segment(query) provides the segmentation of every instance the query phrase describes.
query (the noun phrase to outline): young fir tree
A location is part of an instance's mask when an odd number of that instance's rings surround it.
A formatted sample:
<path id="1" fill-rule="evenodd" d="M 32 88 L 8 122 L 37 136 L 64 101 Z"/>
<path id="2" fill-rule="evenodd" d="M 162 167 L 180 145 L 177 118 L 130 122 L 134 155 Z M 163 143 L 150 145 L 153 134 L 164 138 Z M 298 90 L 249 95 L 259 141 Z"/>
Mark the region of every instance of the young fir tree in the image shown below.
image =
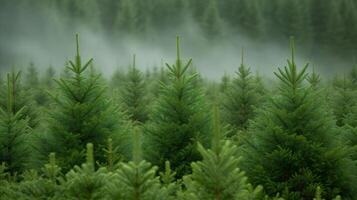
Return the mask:
<path id="1" fill-rule="evenodd" d="M 292 59 L 288 61 L 288 67 L 281 69 L 276 74 L 280 82 L 280 85 L 276 95 L 260 110 L 257 116 L 252 123 L 250 129 L 250 137 L 245 142 L 243 167 L 246 171 L 249 179 L 254 185 L 260 184 L 264 186 L 266 192 L 271 195 L 279 193 L 286 199 L 310 199 L 314 198 L 316 186 L 320 186 L 323 192 L 323 198 L 331 199 L 339 194 L 346 198 L 353 198 L 355 189 L 355 173 L 354 166 L 349 164 L 349 160 L 342 150 L 338 146 L 336 140 L 336 130 L 333 118 L 331 114 L 325 105 L 324 99 L 319 97 L 319 92 L 304 83 L 307 75 L 306 73 L 307 65 L 299 72 L 294 59 L 294 48 L 292 45 Z"/>
<path id="2" fill-rule="evenodd" d="M 265 196 L 262 192 L 262 187 L 260 186 L 253 190 L 251 186 L 247 183 L 247 179 L 244 174 L 239 168 L 238 166 L 240 159 L 238 156 L 238 147 L 233 144 L 230 140 L 224 140 L 221 134 L 221 128 L 218 115 L 218 109 L 215 105 L 214 116 L 213 133 L 211 149 L 207 149 L 199 144 L 198 149 L 202 156 L 203 160 L 191 164 L 192 168 L 192 174 L 184 177 L 184 181 L 187 191 L 185 195 L 187 199 L 205 199 L 220 200 L 243 199 L 261 199 Z"/>
<path id="3" fill-rule="evenodd" d="M 40 135 L 39 150 L 40 156 L 45 157 L 51 152 L 55 152 L 57 156 L 60 165 L 63 171 L 67 171 L 75 165 L 80 165 L 84 160 L 84 154 L 83 149 L 87 143 L 92 143 L 97 150 L 94 152 L 95 156 L 100 163 L 104 161 L 103 153 L 100 150 L 104 147 L 108 138 L 112 137 L 115 143 L 121 142 L 122 132 L 118 132 L 121 127 L 123 132 L 124 124 L 123 117 L 116 106 L 113 105 L 111 101 L 107 99 L 105 95 L 106 89 L 102 86 L 100 74 L 96 74 L 92 72 L 88 71 L 91 63 L 92 59 L 83 65 L 81 59 L 79 52 L 78 39 L 77 35 L 77 51 L 74 63 L 70 61 L 70 66 L 67 67 L 70 72 L 70 77 L 57 79 L 58 90 L 56 96 L 54 94 L 54 107 L 49 114 L 49 133 Z"/>
<path id="4" fill-rule="evenodd" d="M 173 168 L 177 173 L 177 179 L 190 172 L 190 162 L 199 160 L 201 157 L 196 149 L 196 145 L 199 140 L 205 146 L 208 140 L 209 123 L 210 119 L 206 109 L 206 105 L 203 99 L 203 91 L 199 86 L 194 84 L 198 74 L 187 75 L 186 72 L 190 65 L 191 61 L 184 65 L 180 57 L 179 42 L 179 38 L 177 38 L 177 59 L 175 65 L 167 65 L 169 72 L 169 82 L 161 87 L 160 95 L 154 108 L 151 114 L 151 120 L 146 130 L 146 139 L 145 150 L 148 155 L 149 161 L 155 165 L 159 166 L 160 171 L 164 170 L 165 165 L 165 161 L 169 160 Z"/>
<path id="5" fill-rule="evenodd" d="M 20 183 L 18 183 L 14 189 L 17 192 L 12 195 L 12 199 L 56 199 L 56 197 L 60 196 L 62 191 L 62 187 L 58 184 L 60 179 L 60 169 L 56 163 L 55 153 L 51 153 L 49 156 L 49 162 L 45 164 L 41 170 L 42 174 L 40 175 L 34 170 L 27 171 L 22 175 L 23 179 Z"/>
<path id="6" fill-rule="evenodd" d="M 0 108 L 0 163 L 5 163 L 7 167 L 7 171 L 12 175 L 23 172 L 28 161 L 30 153 L 28 142 L 29 137 L 30 129 L 28 125 L 28 119 L 23 119 L 23 114 L 24 108 L 18 109 L 20 110 L 15 110 L 14 97 L 14 91 L 16 87 L 13 81 L 13 73 L 7 75 L 7 103 L 7 109 Z"/>
<path id="7" fill-rule="evenodd" d="M 244 62 L 242 53 L 242 59 L 241 64 L 237 72 L 236 71 L 236 76 L 232 82 L 230 87 L 227 91 L 225 100 L 223 103 L 223 109 L 224 113 L 223 118 L 225 122 L 233 126 L 235 130 L 247 130 L 249 120 L 253 118 L 254 114 L 254 107 L 258 105 L 259 101 L 259 97 L 256 84 L 253 76 L 251 75 L 250 68 L 247 68 Z"/>
<path id="8" fill-rule="evenodd" d="M 350 114 L 351 110 L 352 107 L 356 105 L 357 101 L 356 100 L 357 95 L 356 97 L 355 91 L 352 86 L 352 82 L 348 77 L 344 76 L 343 79 L 336 79 L 334 83 L 333 92 L 333 93 L 331 97 L 331 107 L 334 115 L 337 121 L 336 122 L 338 126 L 342 126 L 346 123 L 344 123 L 346 116 Z"/>
<path id="9" fill-rule="evenodd" d="M 128 72 L 126 76 L 126 80 L 120 94 L 121 102 L 123 106 L 123 109 L 127 111 L 131 120 L 134 121 L 144 123 L 147 119 L 147 113 L 146 108 L 147 102 L 145 98 L 146 89 L 145 84 L 142 73 L 139 69 L 136 68 L 135 63 L 135 54 L 133 58 L 133 63 Z"/>
<path id="10" fill-rule="evenodd" d="M 66 174 L 65 179 L 61 181 L 61 185 L 65 188 L 64 189 L 63 197 L 67 199 L 102 199 L 105 195 L 105 185 L 107 182 L 108 178 L 106 175 L 106 168 L 101 168 L 97 170 L 95 168 L 94 152 L 93 148 L 93 144 L 89 143 L 87 145 L 86 162 L 80 167 L 76 165 L 73 169 Z"/>
<path id="11" fill-rule="evenodd" d="M 219 90 L 221 93 L 225 93 L 229 87 L 229 86 L 231 83 L 230 76 L 229 76 L 225 73 L 221 79 L 220 85 L 219 86 Z"/>
<path id="12" fill-rule="evenodd" d="M 28 124 L 31 128 L 35 128 L 39 125 L 38 118 L 38 111 L 37 111 L 31 90 L 26 89 L 22 84 L 21 77 L 21 72 L 12 71 L 9 78 L 10 84 L 12 88 L 11 90 L 11 94 L 9 94 L 10 90 L 8 90 L 8 86 L 3 85 L 2 91 L 0 97 L 0 107 L 4 110 L 8 110 L 8 96 L 11 95 L 12 97 L 12 113 L 16 113 L 22 110 L 19 114 L 20 119 L 28 119 Z"/>
<path id="13" fill-rule="evenodd" d="M 27 88 L 37 88 L 39 84 L 38 72 L 36 67 L 35 67 L 34 63 L 31 62 L 29 68 L 28 66 L 27 71 L 25 75 L 25 78 L 24 82 Z"/>
<path id="14" fill-rule="evenodd" d="M 207 7 L 205 11 L 204 11 L 202 23 L 203 28 L 207 34 L 207 35 L 209 38 L 213 38 L 221 35 L 222 31 L 222 20 L 219 13 L 216 0 L 209 0 L 208 6 Z"/>
<path id="15" fill-rule="evenodd" d="M 160 191 L 160 182 L 158 177 L 156 177 L 157 167 L 152 167 L 152 165 L 146 161 L 141 159 L 141 145 L 140 134 L 138 128 L 136 127 L 134 132 L 133 143 L 133 159 L 128 163 L 120 163 L 119 169 L 117 171 L 111 178 L 112 182 L 108 186 L 108 191 L 110 199 L 125 200 L 151 200 L 160 199 L 161 192 Z"/>

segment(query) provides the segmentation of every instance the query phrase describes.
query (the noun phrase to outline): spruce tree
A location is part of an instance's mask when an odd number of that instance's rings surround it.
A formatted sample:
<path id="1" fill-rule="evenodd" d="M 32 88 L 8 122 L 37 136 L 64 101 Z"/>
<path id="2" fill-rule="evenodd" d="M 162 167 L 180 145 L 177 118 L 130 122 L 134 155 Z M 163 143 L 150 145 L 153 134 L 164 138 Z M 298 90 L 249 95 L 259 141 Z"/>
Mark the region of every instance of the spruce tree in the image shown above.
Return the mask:
<path id="1" fill-rule="evenodd" d="M 130 0 L 120 0 L 118 4 L 118 10 L 117 15 L 115 19 L 114 24 L 115 29 L 119 31 L 120 32 L 135 34 L 136 33 L 135 31 L 138 26 L 138 11 L 135 3 L 138 1 Z"/>
<path id="2" fill-rule="evenodd" d="M 250 69 L 244 64 L 243 55 L 242 56 L 242 60 L 239 68 L 230 86 L 225 94 L 225 100 L 223 103 L 223 111 L 224 113 L 223 118 L 225 122 L 233 126 L 235 130 L 245 130 L 248 126 L 249 120 L 253 118 L 254 114 L 254 107 L 258 105 L 259 101 L 259 97 L 257 89 L 254 78 L 251 74 Z"/>
<path id="3" fill-rule="evenodd" d="M 60 179 L 60 168 L 57 166 L 56 161 L 55 154 L 51 153 L 49 156 L 49 162 L 45 164 L 41 171 L 41 176 L 37 171 L 31 170 L 25 172 L 22 176 L 22 180 L 17 184 L 15 188 L 16 192 L 13 196 L 14 199 L 55 199 L 62 195 L 61 194 L 63 188 L 58 184 Z"/>
<path id="4" fill-rule="evenodd" d="M 294 60 L 294 48 L 292 45 L 292 59 L 288 61 L 288 66 L 281 69 L 275 74 L 280 81 L 280 85 L 276 95 L 260 110 L 257 116 L 253 121 L 249 130 L 251 137 L 245 141 L 243 166 L 247 173 L 249 180 L 255 185 L 262 184 L 269 195 L 273 195 L 280 192 L 285 199 L 311 199 L 315 196 L 315 188 L 319 185 L 324 192 L 323 198 L 331 199 L 337 195 L 340 195 L 346 198 L 353 198 L 355 189 L 354 186 L 355 181 L 354 168 L 345 154 L 337 144 L 336 129 L 333 118 L 322 98 L 319 97 L 319 92 L 305 84 L 307 65 L 299 71 Z M 347 167 L 354 170 L 347 171 Z"/>
<path id="5" fill-rule="evenodd" d="M 230 77 L 225 73 L 221 79 L 221 81 L 219 87 L 220 92 L 225 93 L 227 89 L 228 89 L 231 82 Z"/>
<path id="6" fill-rule="evenodd" d="M 220 16 L 219 11 L 217 7 L 217 3 L 216 0 L 209 0 L 209 3 L 203 15 L 203 20 L 202 22 L 203 28 L 207 34 L 208 37 L 210 38 L 214 38 L 221 35 L 222 33 L 222 20 Z"/>
<path id="7" fill-rule="evenodd" d="M 194 84 L 197 78 L 197 74 L 187 75 L 187 70 L 190 66 L 191 60 L 186 64 L 183 64 L 180 56 L 179 43 L 179 38 L 177 38 L 177 57 L 176 64 L 170 66 L 167 63 L 169 81 L 166 85 L 162 84 L 157 103 L 151 112 L 150 121 L 146 129 L 145 146 L 145 150 L 148 156 L 148 160 L 153 164 L 159 166 L 160 171 L 164 170 L 166 160 L 170 161 L 172 167 L 177 173 L 177 179 L 190 172 L 190 162 L 199 160 L 201 157 L 195 147 L 199 140 L 203 145 L 207 145 L 209 125 L 209 116 L 206 110 L 206 105 L 203 99 L 203 92 L 199 85 Z"/>
<path id="8" fill-rule="evenodd" d="M 261 186 L 260 186 L 253 190 L 248 184 L 244 173 L 238 167 L 240 159 L 238 156 L 238 147 L 233 144 L 230 140 L 223 139 L 221 132 L 221 128 L 218 113 L 218 106 L 215 106 L 214 115 L 213 133 L 211 149 L 207 149 L 199 144 L 198 149 L 204 160 L 192 163 L 192 174 L 188 176 L 184 177 L 184 182 L 187 189 L 186 199 L 209 199 L 220 200 L 243 199 L 260 199 L 264 197 Z"/>
<path id="9" fill-rule="evenodd" d="M 0 107 L 4 110 L 8 110 L 8 96 L 11 95 L 12 99 L 12 113 L 16 113 L 22 110 L 19 116 L 21 119 L 28 120 L 28 124 L 31 128 L 35 128 L 39 125 L 38 116 L 38 112 L 36 108 L 35 103 L 32 92 L 32 90 L 29 90 L 23 86 L 22 81 L 21 75 L 21 71 L 15 72 L 14 70 L 10 73 L 9 78 L 11 90 L 8 90 L 9 85 L 5 86 L 3 83 L 2 91 L 0 95 Z M 11 91 L 11 94 L 8 93 Z"/>
<path id="10" fill-rule="evenodd" d="M 141 142 L 139 128 L 135 128 L 133 140 L 133 156 L 132 160 L 128 163 L 120 163 L 119 169 L 117 171 L 111 178 L 112 182 L 108 187 L 108 190 L 110 199 L 127 200 L 150 200 L 159 199 L 160 195 L 161 195 L 159 178 L 156 177 L 157 167 L 152 167 L 152 165 L 146 161 L 142 159 L 141 152 Z"/>
<path id="11" fill-rule="evenodd" d="M 133 121 L 144 123 L 147 119 L 147 114 L 146 107 L 147 103 L 146 98 L 146 89 L 145 84 L 142 73 L 139 69 L 136 68 L 135 63 L 135 54 L 133 58 L 133 63 L 128 72 L 126 76 L 126 80 L 120 94 L 121 102 L 123 106 L 123 109 L 127 111 L 129 115 L 129 118 Z"/>
<path id="12" fill-rule="evenodd" d="M 20 110 L 15 110 L 14 97 L 14 93 L 16 85 L 12 81 L 14 77 L 9 74 L 7 76 L 7 109 L 0 108 L 0 163 L 5 163 L 7 166 L 7 171 L 12 175 L 23 172 L 27 164 L 30 153 L 28 142 L 29 137 L 30 129 L 28 125 L 28 119 L 23 119 L 23 114 L 24 108 L 18 109 Z"/>
<path id="13" fill-rule="evenodd" d="M 336 122 L 338 126 L 342 126 L 346 123 L 343 122 L 346 120 L 346 116 L 349 115 L 353 106 L 357 105 L 356 96 L 357 98 L 354 88 L 353 90 L 352 82 L 348 77 L 344 76 L 343 79 L 336 79 L 334 83 L 333 92 L 331 96 L 331 107 L 333 111 L 333 113 L 337 121 Z"/>
<path id="14" fill-rule="evenodd" d="M 105 96 L 106 88 L 102 87 L 101 76 L 102 75 L 89 71 L 92 59 L 83 65 L 80 56 L 77 35 L 77 50 L 74 62 L 70 61 L 70 66 L 66 66 L 70 72 L 69 77 L 56 80 L 57 86 L 57 93 L 52 95 L 54 102 L 54 108 L 49 113 L 49 133 L 39 135 L 39 148 L 40 160 L 46 157 L 51 152 L 55 152 L 57 156 L 59 163 L 63 171 L 67 171 L 75 165 L 80 165 L 84 160 L 84 154 L 83 149 L 87 143 L 92 143 L 97 150 L 93 153 L 99 162 L 104 162 L 103 153 L 99 151 L 105 147 L 108 138 L 111 136 L 116 144 L 120 143 L 122 134 L 118 130 L 124 131 L 124 119 L 117 107 Z"/>
<path id="15" fill-rule="evenodd" d="M 86 158 L 86 162 L 81 165 L 81 167 L 77 166 L 77 165 L 71 170 L 66 174 L 65 179 L 61 181 L 61 185 L 63 185 L 64 189 L 64 198 L 69 199 L 102 199 L 105 195 L 105 185 L 107 181 L 106 171 L 104 167 L 97 170 L 95 168 L 95 164 L 93 148 L 93 144 L 89 143 L 87 145 Z"/>

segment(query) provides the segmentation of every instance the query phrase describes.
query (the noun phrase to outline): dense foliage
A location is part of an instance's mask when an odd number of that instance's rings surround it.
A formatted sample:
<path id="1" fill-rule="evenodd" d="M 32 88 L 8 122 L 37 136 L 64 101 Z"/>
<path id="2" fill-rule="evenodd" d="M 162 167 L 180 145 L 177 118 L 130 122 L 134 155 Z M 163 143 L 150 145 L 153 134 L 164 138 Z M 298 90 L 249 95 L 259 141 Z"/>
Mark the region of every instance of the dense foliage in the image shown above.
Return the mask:
<path id="1" fill-rule="evenodd" d="M 177 38 L 177 56 L 175 64 L 160 68 L 155 67 L 144 72 L 134 62 L 125 70 L 118 70 L 108 82 L 95 69 L 91 60 L 82 64 L 77 37 L 77 49 L 74 61 L 67 61 L 64 72 L 56 72 L 51 66 L 42 74 L 37 73 L 36 65 L 31 64 L 23 75 L 14 69 L 1 80 L 0 112 L 0 199 L 89 199 L 178 200 L 285 199 L 356 199 L 357 192 L 357 136 L 356 69 L 341 77 L 325 81 L 314 69 L 310 74 L 308 66 L 298 67 L 295 61 L 295 49 L 292 44 L 292 56 L 286 66 L 277 70 L 275 84 L 268 85 L 263 77 L 253 75 L 243 61 L 234 75 L 225 75 L 220 82 L 209 82 L 200 77 L 191 64 L 191 60 L 183 62 Z M 133 1 L 122 1 L 123 6 L 132 6 Z"/>

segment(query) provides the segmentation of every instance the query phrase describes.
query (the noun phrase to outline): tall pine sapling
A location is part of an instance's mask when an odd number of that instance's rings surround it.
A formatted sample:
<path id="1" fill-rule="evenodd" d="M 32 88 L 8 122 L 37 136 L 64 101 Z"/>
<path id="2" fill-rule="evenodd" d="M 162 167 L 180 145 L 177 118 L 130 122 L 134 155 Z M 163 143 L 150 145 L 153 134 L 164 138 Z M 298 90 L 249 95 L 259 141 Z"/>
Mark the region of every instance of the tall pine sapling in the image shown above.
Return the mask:
<path id="1" fill-rule="evenodd" d="M 49 132 L 40 136 L 40 140 L 38 149 L 41 157 L 44 158 L 51 152 L 56 152 L 60 167 L 66 172 L 75 165 L 79 165 L 84 162 L 84 154 L 83 149 L 87 143 L 92 143 L 97 150 L 93 153 L 99 162 L 104 162 L 105 159 L 101 150 L 106 146 L 106 142 L 109 137 L 113 138 L 113 142 L 116 144 L 120 143 L 122 134 L 119 131 L 119 127 L 124 128 L 124 122 L 121 114 L 118 109 L 105 95 L 106 89 L 102 86 L 101 75 L 95 73 L 89 68 L 93 60 L 91 59 L 83 65 L 81 59 L 79 51 L 78 36 L 77 37 L 77 50 L 74 62 L 70 61 L 67 67 L 69 72 L 69 77 L 56 80 L 58 93 L 54 96 L 53 94 L 54 103 L 54 107 L 49 114 Z"/>
<path id="2" fill-rule="evenodd" d="M 21 119 L 28 120 L 28 124 L 31 128 L 35 128 L 39 126 L 38 116 L 38 112 L 34 100 L 32 93 L 31 95 L 31 90 L 27 90 L 22 84 L 21 71 L 15 72 L 14 70 L 10 73 L 9 78 L 10 84 L 12 88 L 11 90 L 11 94 L 9 94 L 8 86 L 3 84 L 2 91 L 0 97 L 0 106 L 3 110 L 7 110 L 8 106 L 8 96 L 11 95 L 12 97 L 12 113 L 16 113 L 22 110 L 19 116 Z"/>
<path id="3" fill-rule="evenodd" d="M 64 198 L 75 199 L 102 199 L 105 195 L 105 186 L 107 182 L 108 178 L 106 175 L 106 168 L 100 168 L 96 171 L 94 156 L 93 144 L 89 143 L 87 145 L 86 158 L 86 162 L 81 165 L 81 167 L 77 166 L 77 165 L 71 170 L 66 174 L 65 179 L 60 183 L 64 188 L 65 192 L 64 194 Z"/>
<path id="4" fill-rule="evenodd" d="M 218 112 L 218 106 L 215 106 L 214 113 L 213 134 L 211 148 L 207 149 L 199 144 L 198 149 L 204 160 L 192 163 L 192 174 L 183 178 L 187 189 L 186 199 L 210 199 L 219 200 L 242 199 L 258 199 L 263 197 L 262 187 L 260 186 L 253 190 L 251 186 L 248 186 L 247 179 L 242 171 L 240 170 L 238 165 L 240 160 L 238 156 L 238 147 L 233 144 L 230 140 L 226 140 L 222 138 Z"/>
<path id="5" fill-rule="evenodd" d="M 354 175 L 348 174 L 346 168 L 355 169 L 350 163 L 348 158 L 336 143 L 336 129 L 332 115 L 327 108 L 323 98 L 320 98 L 319 90 L 317 91 L 305 83 L 307 75 L 307 65 L 299 71 L 297 68 L 294 57 L 294 47 L 292 42 L 292 58 L 288 62 L 288 66 L 275 73 L 280 83 L 276 96 L 272 97 L 265 107 L 259 110 L 257 117 L 253 121 L 250 130 L 250 137 L 245 141 L 244 150 L 244 160 L 241 164 L 247 173 L 249 180 L 255 185 L 262 184 L 269 195 L 274 195 L 279 192 L 285 199 L 314 199 L 316 186 L 320 186 L 324 192 L 323 198 L 331 199 L 340 194 L 346 198 L 352 198 L 354 189 Z M 348 173 L 354 173 L 349 170 Z"/>
<path id="6" fill-rule="evenodd" d="M 187 70 L 190 66 L 191 60 L 184 65 L 181 60 L 179 46 L 179 38 L 177 38 L 177 55 L 176 64 L 171 66 L 167 64 L 169 81 L 166 85 L 162 84 L 161 87 L 160 95 L 150 117 L 150 122 L 146 128 L 145 147 L 145 151 L 149 161 L 155 165 L 159 166 L 160 172 L 164 170 L 166 160 L 170 161 L 172 167 L 177 173 L 177 179 L 190 172 L 190 162 L 199 160 L 201 157 L 197 151 L 196 146 L 198 141 L 207 146 L 209 135 L 210 118 L 206 110 L 206 105 L 203 99 L 203 92 L 199 85 L 195 84 L 197 74 L 187 75 Z"/>
<path id="7" fill-rule="evenodd" d="M 16 86 L 14 80 L 15 73 L 7 75 L 7 93 L 7 105 L 6 109 L 0 108 L 0 163 L 6 163 L 7 167 L 7 171 L 12 175 L 23 172 L 28 161 L 30 153 L 29 144 L 27 143 L 29 138 L 30 128 L 28 125 L 28 119 L 23 117 L 24 107 L 18 110 L 15 109 L 14 98 L 14 91 L 16 90 Z"/>
<path id="8" fill-rule="evenodd" d="M 133 63 L 126 75 L 126 79 L 123 87 L 120 94 L 121 102 L 124 108 L 128 113 L 131 120 L 135 122 L 139 122 L 144 123 L 147 119 L 147 113 L 146 108 L 147 102 L 145 98 L 146 94 L 146 89 L 145 84 L 142 73 L 139 69 L 136 68 L 135 61 L 135 54 L 133 57 Z"/>
<path id="9" fill-rule="evenodd" d="M 158 177 L 156 177 L 157 167 L 152 167 L 151 164 L 144 160 L 142 160 L 141 151 L 141 146 L 140 133 L 137 126 L 135 128 L 133 140 L 133 159 L 128 163 L 121 163 L 119 168 L 116 173 L 111 178 L 112 182 L 108 186 L 108 192 L 111 199 L 126 200 L 150 200 L 159 199 L 161 193 L 160 190 L 160 182 Z"/>
<path id="10" fill-rule="evenodd" d="M 254 107 L 258 105 L 259 101 L 259 95 L 257 90 L 257 86 L 253 76 L 251 75 L 250 68 L 247 68 L 244 63 L 243 54 L 242 52 L 242 58 L 240 66 L 237 72 L 236 71 L 236 76 L 232 82 L 230 88 L 226 92 L 226 97 L 223 103 L 223 111 L 224 113 L 223 118 L 225 122 L 233 126 L 235 130 L 246 130 L 248 126 L 249 122 L 254 116 Z"/>

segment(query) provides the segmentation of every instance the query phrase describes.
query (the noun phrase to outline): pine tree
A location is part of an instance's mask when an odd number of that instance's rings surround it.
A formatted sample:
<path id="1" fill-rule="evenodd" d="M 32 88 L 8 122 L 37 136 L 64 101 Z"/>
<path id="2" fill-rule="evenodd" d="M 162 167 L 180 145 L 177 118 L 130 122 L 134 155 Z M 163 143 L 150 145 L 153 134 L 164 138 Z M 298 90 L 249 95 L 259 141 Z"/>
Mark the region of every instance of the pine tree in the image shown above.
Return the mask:
<path id="1" fill-rule="evenodd" d="M 313 69 L 313 72 L 305 78 L 307 79 L 307 80 L 314 89 L 318 89 L 320 85 L 321 80 L 320 75 L 315 72 L 315 69 Z"/>
<path id="2" fill-rule="evenodd" d="M 229 81 L 231 81 L 229 76 L 225 73 L 223 77 L 222 76 L 220 85 L 219 89 L 220 87 L 220 92 L 225 93 L 229 87 L 229 86 L 231 82 Z"/>
<path id="3" fill-rule="evenodd" d="M 199 140 L 203 145 L 207 144 L 209 125 L 209 117 L 205 109 L 206 106 L 203 100 L 203 93 L 201 88 L 194 84 L 198 74 L 187 75 L 186 72 L 191 63 L 191 59 L 187 64 L 183 65 L 180 57 L 179 40 L 177 37 L 177 57 L 176 64 L 171 66 L 167 64 L 169 72 L 169 81 L 167 85 L 162 85 L 159 98 L 155 107 L 151 114 L 151 121 L 148 125 L 146 131 L 146 139 L 145 149 L 150 162 L 159 166 L 160 171 L 164 170 L 165 165 L 165 161 L 169 160 L 173 168 L 177 173 L 178 178 L 190 172 L 190 163 L 201 158 L 196 149 L 196 144 Z"/>
<path id="4" fill-rule="evenodd" d="M 202 145 L 198 144 L 198 149 L 204 160 L 192 163 L 192 174 L 183 178 L 187 189 L 188 195 L 191 197 L 187 199 L 210 199 L 219 200 L 242 199 L 259 199 L 264 197 L 261 185 L 252 191 L 247 182 L 247 179 L 244 174 L 239 168 L 238 166 L 240 159 L 238 156 L 238 148 L 229 140 L 223 139 L 220 126 L 217 106 L 215 105 L 213 131 L 213 137 L 211 149 L 205 149 Z"/>
<path id="5" fill-rule="evenodd" d="M 336 79 L 334 83 L 333 91 L 331 99 L 331 107 L 334 115 L 336 119 L 336 124 L 339 126 L 343 126 L 346 116 L 351 112 L 351 108 L 357 103 L 356 99 L 356 95 L 355 92 L 352 87 L 352 83 L 350 79 L 345 76 L 344 76 L 342 80 L 340 79 Z"/>
<path id="6" fill-rule="evenodd" d="M 110 199 L 127 200 L 150 200 L 159 199 L 160 193 L 160 183 L 158 177 L 156 177 L 157 167 L 152 167 L 151 164 L 144 160 L 142 160 L 141 151 L 141 146 L 140 133 L 138 129 L 139 128 L 135 128 L 133 140 L 133 159 L 128 163 L 120 163 L 119 169 L 118 169 L 116 174 L 111 177 L 112 183 L 108 186 L 108 190 Z"/>
<path id="7" fill-rule="evenodd" d="M 49 67 L 48 67 L 44 75 L 42 82 L 47 88 L 53 88 L 54 86 L 54 80 L 56 73 L 55 69 L 51 66 Z"/>
<path id="8" fill-rule="evenodd" d="M 8 77 L 12 88 L 11 90 L 11 94 L 9 94 L 8 86 L 3 85 L 2 91 L 0 97 L 0 106 L 3 110 L 7 110 L 8 106 L 8 96 L 11 95 L 12 97 L 12 112 L 17 113 L 22 110 L 19 114 L 20 119 L 28 120 L 28 125 L 32 128 L 36 128 L 38 125 L 38 112 L 34 104 L 35 104 L 31 91 L 26 89 L 22 84 L 21 79 L 21 71 L 17 72 L 13 70 Z"/>
<path id="9" fill-rule="evenodd" d="M 51 153 L 49 156 L 49 162 L 45 164 L 41 170 L 43 175 L 39 175 L 37 171 L 31 170 L 25 172 L 22 176 L 22 181 L 16 185 L 15 189 L 16 191 L 16 195 L 12 195 L 14 199 L 52 199 L 52 198 L 56 199 L 60 195 L 62 191 L 62 187 L 58 183 L 60 179 L 60 168 L 57 166 L 56 161 L 55 154 Z"/>
<path id="10" fill-rule="evenodd" d="M 118 6 L 118 10 L 117 15 L 114 22 L 114 28 L 120 32 L 135 34 L 137 32 L 135 32 L 138 26 L 138 11 L 136 6 L 135 5 L 136 1 L 130 0 L 120 0 Z"/>
<path id="11" fill-rule="evenodd" d="M 28 161 L 30 153 L 28 142 L 30 130 L 28 124 L 28 119 L 23 119 L 23 114 L 24 108 L 17 110 L 14 109 L 15 106 L 14 101 L 14 93 L 16 85 L 12 84 L 15 83 L 12 81 L 14 77 L 9 74 L 7 76 L 7 109 L 0 108 L 0 163 L 6 163 L 7 167 L 7 171 L 12 175 L 23 172 Z"/>
<path id="12" fill-rule="evenodd" d="M 92 59 L 83 65 L 81 59 L 79 52 L 78 39 L 77 35 L 77 53 L 75 58 L 75 62 L 70 61 L 70 66 L 67 67 L 70 72 L 70 77 L 66 78 L 61 78 L 56 81 L 58 88 L 57 94 L 52 96 L 55 102 L 53 111 L 52 109 L 50 113 L 49 125 L 49 133 L 40 135 L 39 146 L 38 148 L 40 156 L 42 159 L 51 152 L 55 152 L 58 158 L 59 164 L 64 171 L 68 171 L 72 166 L 82 164 L 84 156 L 82 151 L 87 143 L 93 143 L 94 147 L 99 150 L 94 152 L 95 156 L 99 162 L 104 162 L 103 153 L 99 151 L 105 147 L 106 142 L 109 137 L 113 138 L 115 144 L 122 142 L 121 137 L 125 130 L 125 125 L 124 116 L 119 112 L 117 107 L 109 100 L 105 96 L 106 89 L 102 86 L 100 74 L 89 71 L 88 72 Z"/>
<path id="13" fill-rule="evenodd" d="M 147 104 L 146 97 L 146 90 L 145 83 L 143 77 L 142 72 L 137 69 L 135 65 L 135 54 L 133 60 L 133 64 L 130 68 L 126 76 L 126 80 L 120 94 L 121 101 L 123 106 L 123 109 L 127 111 L 130 117 L 133 122 L 139 122 L 143 123 L 147 120 L 147 116 L 146 105 Z"/>
<path id="14" fill-rule="evenodd" d="M 222 33 L 222 21 L 220 16 L 219 11 L 217 8 L 217 4 L 216 0 L 209 0 L 209 3 L 203 15 L 203 20 L 202 22 L 203 28 L 207 34 L 207 35 L 209 38 L 213 38 L 221 35 Z"/>
<path id="15" fill-rule="evenodd" d="M 64 198 L 77 199 L 103 199 L 103 196 L 105 196 L 105 187 L 108 177 L 106 176 L 106 172 L 105 168 L 101 168 L 97 170 L 95 168 L 95 163 L 93 149 L 93 144 L 87 143 L 86 162 L 80 167 L 76 165 L 73 169 L 66 174 L 65 180 L 61 183 L 64 187 Z"/>
<path id="16" fill-rule="evenodd" d="M 330 199 L 339 194 L 347 198 L 352 198 L 354 189 L 354 178 L 351 171 L 347 171 L 345 167 L 349 167 L 353 168 L 343 150 L 337 145 L 336 130 L 332 116 L 326 107 L 326 103 L 319 97 L 319 93 L 305 84 L 307 64 L 301 71 L 298 71 L 294 58 L 294 48 L 292 45 L 292 59 L 288 61 L 288 67 L 281 69 L 275 74 L 280 81 L 280 85 L 276 95 L 265 107 L 260 110 L 257 117 L 252 123 L 250 130 L 250 137 L 245 142 L 243 167 L 246 171 L 249 179 L 254 185 L 260 184 L 264 186 L 265 190 L 270 196 L 280 192 L 285 199 L 312 199 L 315 195 L 315 190 L 318 185 L 325 193 L 323 197 Z"/>
<path id="17" fill-rule="evenodd" d="M 249 120 L 253 118 L 254 114 L 254 107 L 258 105 L 259 97 L 256 86 L 254 81 L 254 77 L 251 75 L 250 68 L 247 68 L 245 64 L 244 65 L 243 54 L 241 64 L 232 83 L 230 87 L 227 91 L 225 101 L 223 105 L 224 116 L 223 117 L 224 121 L 233 126 L 237 130 L 245 130 L 248 126 Z"/>
<path id="18" fill-rule="evenodd" d="M 29 88 L 37 88 L 39 84 L 39 80 L 37 68 L 35 67 L 34 63 L 31 62 L 29 67 L 27 69 L 27 73 L 25 75 L 25 79 L 24 84 Z"/>

